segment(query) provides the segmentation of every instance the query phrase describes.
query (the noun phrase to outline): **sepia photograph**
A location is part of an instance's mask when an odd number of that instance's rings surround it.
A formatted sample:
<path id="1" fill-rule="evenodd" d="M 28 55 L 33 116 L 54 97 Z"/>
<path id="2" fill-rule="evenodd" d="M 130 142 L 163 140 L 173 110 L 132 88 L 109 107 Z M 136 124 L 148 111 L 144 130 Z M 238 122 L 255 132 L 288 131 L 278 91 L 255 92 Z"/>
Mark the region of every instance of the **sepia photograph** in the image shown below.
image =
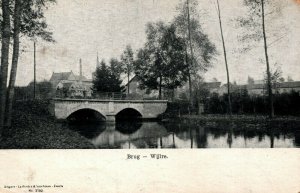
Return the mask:
<path id="1" fill-rule="evenodd" d="M 297 19 L 300 15 L 300 3 L 296 0 L 238 0 L 234 1 L 202 0 L 144 0 L 87 1 L 73 0 L 2 0 L 1 19 L 1 68 L 0 107 L 1 149 L 134 149 L 167 148 L 300 148 L 300 67 L 299 63 L 300 25 Z"/>
<path id="2" fill-rule="evenodd" d="M 214 193 L 257 192 L 300 193 L 300 35 L 300 0 L 81 0 L 0 0 L 0 37 L 1 47 L 0 80 L 0 193 L 38 192 L 53 193 L 92 193 L 139 192 Z"/>
<path id="3" fill-rule="evenodd" d="M 42 1 L 2 0 L 1 100 L 0 122 L 1 132 L 0 148 L 5 149 L 67 149 L 106 148 L 110 149 L 153 148 L 295 148 L 300 146 L 300 90 L 299 61 L 300 25 L 296 20 L 300 15 L 300 1 L 292 0 L 263 1 L 246 0 L 226 2 L 189 0 L 169 1 L 150 0 L 146 1 L 120 1 L 116 2 L 80 1 Z"/>

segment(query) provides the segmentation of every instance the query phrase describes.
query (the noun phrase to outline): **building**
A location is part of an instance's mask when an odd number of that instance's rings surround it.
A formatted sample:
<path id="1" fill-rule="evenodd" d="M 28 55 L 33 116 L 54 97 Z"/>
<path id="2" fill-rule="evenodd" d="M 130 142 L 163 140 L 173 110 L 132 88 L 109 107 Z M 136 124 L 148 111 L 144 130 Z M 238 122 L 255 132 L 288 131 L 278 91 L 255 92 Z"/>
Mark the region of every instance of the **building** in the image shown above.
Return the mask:
<path id="1" fill-rule="evenodd" d="M 285 82 L 279 83 L 279 84 L 276 89 L 276 92 L 280 94 L 285 93 L 289 93 L 293 91 L 298 92 L 299 94 L 300 90 L 300 81 L 294 81 L 290 82 Z"/>
<path id="2" fill-rule="evenodd" d="M 203 85 L 210 93 L 218 93 L 220 89 L 221 83 L 222 82 L 204 82 Z"/>
<path id="3" fill-rule="evenodd" d="M 240 94 L 244 93 L 245 90 L 247 90 L 247 85 L 240 85 L 234 84 L 230 84 L 230 92 L 240 93 Z M 221 86 L 220 87 L 216 93 L 218 93 L 221 97 L 221 95 L 226 94 L 228 93 L 228 89 L 227 84 L 224 84 Z"/>
<path id="4" fill-rule="evenodd" d="M 245 90 L 246 89 L 247 90 L 249 95 L 254 96 L 262 96 L 267 94 L 267 89 L 266 84 L 262 81 L 255 81 L 254 83 L 245 85 L 232 85 L 231 88 L 231 92 L 241 92 Z M 274 84 L 272 90 L 274 94 L 276 94 L 289 93 L 293 91 L 300 93 L 300 81 L 294 81 L 292 82 L 281 82 Z M 220 95 L 227 93 L 227 84 L 224 84 L 219 88 L 218 93 Z"/>
<path id="5" fill-rule="evenodd" d="M 141 99 L 145 99 L 158 98 L 158 92 L 157 90 L 141 89 L 140 86 L 140 81 L 139 81 L 137 76 L 134 76 L 130 78 L 129 83 L 127 80 L 129 79 L 125 78 L 122 84 L 123 86 L 124 84 L 124 88 L 123 92 L 127 94 L 128 92 L 128 83 L 129 85 L 129 98 Z"/>
<path id="6" fill-rule="evenodd" d="M 68 72 L 53 73 L 50 79 L 50 83 L 52 84 L 53 94 L 57 97 L 63 97 L 80 98 L 91 97 L 92 95 L 92 89 L 93 85 L 92 80 L 88 80 L 87 78 L 82 75 L 82 71 L 81 62 L 80 60 L 80 75 L 75 75 L 72 71 Z"/>
<path id="7" fill-rule="evenodd" d="M 290 92 L 294 91 L 299 93 L 300 91 L 300 81 L 293 81 L 289 82 L 279 82 L 274 85 L 273 86 L 272 90 L 274 94 L 290 93 Z M 262 83 L 258 83 L 260 84 L 249 84 L 247 85 L 248 93 L 251 95 L 262 95 L 267 94 L 267 89 L 266 84 Z"/>

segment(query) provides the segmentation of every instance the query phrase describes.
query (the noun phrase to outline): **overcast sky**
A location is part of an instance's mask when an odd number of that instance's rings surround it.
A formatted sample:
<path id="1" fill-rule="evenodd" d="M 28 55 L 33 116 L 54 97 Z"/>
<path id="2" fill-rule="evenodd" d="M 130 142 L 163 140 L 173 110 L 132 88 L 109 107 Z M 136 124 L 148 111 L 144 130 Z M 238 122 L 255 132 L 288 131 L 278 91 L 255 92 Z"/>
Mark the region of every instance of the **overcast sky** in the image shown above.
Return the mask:
<path id="1" fill-rule="evenodd" d="M 177 13 L 175 8 L 181 0 L 113 0 L 109 1 L 105 0 L 57 0 L 57 4 L 51 6 L 46 14 L 49 27 L 54 33 L 55 44 L 38 42 L 37 47 L 37 77 L 38 81 L 50 79 L 52 72 L 63 72 L 72 70 L 74 73 L 79 74 L 79 59 L 81 58 L 83 62 L 83 73 L 86 77 L 91 78 L 91 74 L 95 70 L 97 51 L 99 54 L 99 58 L 107 61 L 112 57 L 119 57 L 127 44 L 132 45 L 133 49 L 136 50 L 142 47 L 145 41 L 145 24 L 148 22 L 154 22 L 159 20 L 170 22 Z M 267 19 L 267 28 L 270 35 L 277 27 L 279 36 L 275 37 L 269 37 L 269 44 L 282 36 L 284 37 L 270 46 L 270 61 L 273 67 L 275 63 L 280 64 L 284 77 L 290 76 L 295 80 L 300 80 L 300 5 L 296 3 L 296 0 L 283 0 L 285 7 L 279 19 L 275 20 L 271 19 Z M 220 0 L 220 4 L 223 17 L 225 41 L 227 46 L 229 67 L 231 75 L 231 80 L 240 83 L 245 83 L 247 79 L 248 75 L 256 79 L 262 79 L 265 64 L 260 61 L 264 58 L 263 48 L 263 44 L 257 44 L 257 48 L 243 54 L 236 51 L 242 45 L 236 38 L 243 31 L 235 26 L 235 19 L 245 14 L 245 10 L 242 4 L 242 0 Z M 213 62 L 213 66 L 205 75 L 206 80 L 209 81 L 214 77 L 223 82 L 226 80 L 225 66 L 223 57 L 217 16 L 213 0 L 199 0 L 199 9 L 206 14 L 200 18 L 204 29 L 218 49 L 219 54 Z M 17 78 L 17 85 L 27 85 L 33 78 L 33 43 L 29 43 L 24 42 L 26 52 L 21 54 Z"/>

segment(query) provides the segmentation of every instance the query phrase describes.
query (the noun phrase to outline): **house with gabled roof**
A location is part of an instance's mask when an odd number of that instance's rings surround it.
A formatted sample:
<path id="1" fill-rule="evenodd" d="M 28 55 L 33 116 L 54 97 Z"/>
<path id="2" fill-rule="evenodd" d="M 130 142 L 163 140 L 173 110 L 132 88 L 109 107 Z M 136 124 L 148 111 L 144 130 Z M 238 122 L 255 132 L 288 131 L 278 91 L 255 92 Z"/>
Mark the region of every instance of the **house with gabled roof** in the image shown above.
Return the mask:
<path id="1" fill-rule="evenodd" d="M 80 75 L 75 75 L 72 71 L 68 72 L 63 72 L 55 73 L 54 71 L 50 79 L 50 83 L 52 84 L 53 92 L 54 92 L 56 97 L 91 97 L 92 95 L 92 89 L 93 85 L 92 80 L 87 79 L 86 77 L 82 75 L 82 71 L 81 62 L 80 63 Z"/>

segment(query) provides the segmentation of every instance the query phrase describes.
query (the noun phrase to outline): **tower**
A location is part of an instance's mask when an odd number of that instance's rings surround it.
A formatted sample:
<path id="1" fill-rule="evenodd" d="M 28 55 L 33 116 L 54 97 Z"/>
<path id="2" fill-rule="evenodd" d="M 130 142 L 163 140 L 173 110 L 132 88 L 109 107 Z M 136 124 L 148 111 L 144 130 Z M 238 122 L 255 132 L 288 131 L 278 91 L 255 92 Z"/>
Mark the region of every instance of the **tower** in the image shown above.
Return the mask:
<path id="1" fill-rule="evenodd" d="M 97 53 L 96 66 L 96 68 L 99 67 L 99 60 L 98 51 Z"/>

